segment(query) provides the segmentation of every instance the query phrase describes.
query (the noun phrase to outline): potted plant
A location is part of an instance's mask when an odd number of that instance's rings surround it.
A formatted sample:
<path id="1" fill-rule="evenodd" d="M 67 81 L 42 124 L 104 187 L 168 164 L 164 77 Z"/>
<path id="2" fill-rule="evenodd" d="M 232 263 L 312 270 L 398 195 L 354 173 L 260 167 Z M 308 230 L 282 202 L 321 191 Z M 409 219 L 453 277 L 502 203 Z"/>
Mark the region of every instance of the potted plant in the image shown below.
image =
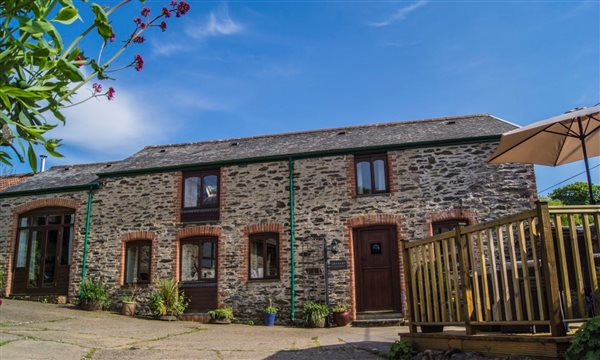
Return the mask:
<path id="1" fill-rule="evenodd" d="M 345 326 L 349 324 L 350 322 L 350 312 L 348 306 L 344 304 L 338 304 L 333 307 L 332 312 L 333 310 L 334 319 L 336 323 L 337 326 Z"/>
<path id="2" fill-rule="evenodd" d="M 209 315 L 212 323 L 221 324 L 230 324 L 234 317 L 233 309 L 230 307 L 223 307 L 221 308 L 215 309 L 208 312 Z"/>
<path id="3" fill-rule="evenodd" d="M 264 309 L 264 324 L 267 326 L 273 326 L 275 323 L 276 315 L 278 311 L 277 307 L 272 306 L 272 299 L 270 298 L 267 300 L 269 301 L 269 305 Z"/>
<path id="4" fill-rule="evenodd" d="M 169 320 L 167 321 L 177 320 L 177 317 L 183 313 L 187 307 L 187 304 L 183 295 L 179 290 L 178 283 L 173 279 L 162 279 L 157 282 L 155 290 L 151 296 L 151 308 L 155 315 L 162 320 Z"/>
<path id="5" fill-rule="evenodd" d="M 94 311 L 101 310 L 104 304 L 107 302 L 108 298 L 107 291 L 105 285 L 100 281 L 95 281 L 90 279 L 86 279 L 81 282 L 80 289 L 80 307 L 85 310 Z"/>
<path id="6" fill-rule="evenodd" d="M 326 304 L 316 303 L 312 302 L 308 302 L 303 305 L 303 319 L 307 327 L 316 327 L 323 328 L 325 325 L 325 319 L 329 313 L 329 310 Z"/>
<path id="7" fill-rule="evenodd" d="M 136 295 L 138 291 L 138 288 L 134 286 L 132 290 L 130 295 L 126 295 L 122 297 L 122 303 L 121 314 L 123 315 L 130 316 L 134 316 L 136 311 L 137 302 L 136 301 Z"/>

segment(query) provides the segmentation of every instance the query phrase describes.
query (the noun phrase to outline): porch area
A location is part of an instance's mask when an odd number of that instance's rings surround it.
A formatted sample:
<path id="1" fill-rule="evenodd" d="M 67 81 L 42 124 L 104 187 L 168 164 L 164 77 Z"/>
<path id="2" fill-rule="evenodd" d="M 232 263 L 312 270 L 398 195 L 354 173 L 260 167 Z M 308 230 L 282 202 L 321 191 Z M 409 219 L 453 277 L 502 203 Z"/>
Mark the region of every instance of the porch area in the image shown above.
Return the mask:
<path id="1" fill-rule="evenodd" d="M 552 207 L 543 202 L 538 202 L 535 209 L 489 222 L 466 226 L 459 225 L 455 230 L 427 238 L 402 244 L 406 284 L 408 333 L 400 333 L 400 339 L 410 341 L 417 350 L 431 349 L 442 350 L 456 348 L 466 351 L 476 351 L 488 356 L 525 355 L 536 358 L 562 358 L 578 325 L 600 313 L 600 294 L 598 280 L 600 276 L 600 205 Z"/>

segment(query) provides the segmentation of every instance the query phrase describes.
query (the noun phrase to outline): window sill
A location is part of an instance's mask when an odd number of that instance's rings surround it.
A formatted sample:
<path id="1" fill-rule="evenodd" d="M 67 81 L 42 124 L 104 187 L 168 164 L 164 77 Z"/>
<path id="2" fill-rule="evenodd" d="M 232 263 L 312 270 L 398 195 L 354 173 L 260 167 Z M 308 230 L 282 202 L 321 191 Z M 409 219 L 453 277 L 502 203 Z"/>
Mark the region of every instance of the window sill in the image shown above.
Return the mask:
<path id="1" fill-rule="evenodd" d="M 382 193 L 364 194 L 358 194 L 353 197 L 355 198 L 362 198 L 381 197 L 390 196 L 393 194 L 390 192 L 382 192 Z"/>
<path id="2" fill-rule="evenodd" d="M 281 282 L 281 279 L 279 278 L 268 278 L 266 279 L 248 279 L 247 282 L 250 283 L 254 283 L 258 284 L 263 283 L 268 283 Z"/>

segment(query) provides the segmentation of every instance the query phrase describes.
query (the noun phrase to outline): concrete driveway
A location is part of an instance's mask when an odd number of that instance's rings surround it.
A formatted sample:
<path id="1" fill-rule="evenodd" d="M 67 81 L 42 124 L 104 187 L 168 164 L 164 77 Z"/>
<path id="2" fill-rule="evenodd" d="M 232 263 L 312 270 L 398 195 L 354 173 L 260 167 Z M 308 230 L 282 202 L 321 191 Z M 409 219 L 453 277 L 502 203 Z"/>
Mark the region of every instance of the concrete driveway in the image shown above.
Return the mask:
<path id="1" fill-rule="evenodd" d="M 5 299 L 0 311 L 0 359 L 138 359 L 304 359 L 380 359 L 385 357 L 391 343 L 398 339 L 398 332 L 405 329 L 397 327 L 375 328 L 353 328 L 309 329 L 278 326 L 273 327 L 242 325 L 212 325 L 189 322 L 166 322 L 154 320 L 131 318 L 108 312 L 87 312 L 70 305 L 58 305 Z"/>

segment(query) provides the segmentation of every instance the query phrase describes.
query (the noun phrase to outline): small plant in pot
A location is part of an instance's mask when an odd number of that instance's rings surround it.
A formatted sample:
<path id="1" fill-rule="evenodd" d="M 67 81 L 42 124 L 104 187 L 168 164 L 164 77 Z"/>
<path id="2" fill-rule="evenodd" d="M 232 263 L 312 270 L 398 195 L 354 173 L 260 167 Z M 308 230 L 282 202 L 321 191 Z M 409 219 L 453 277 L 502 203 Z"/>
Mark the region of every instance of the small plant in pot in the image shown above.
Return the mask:
<path id="1" fill-rule="evenodd" d="M 335 305 L 332 309 L 335 321 L 337 326 L 343 326 L 341 327 L 348 325 L 350 322 L 350 312 L 348 306 L 344 304 L 337 304 L 339 305 Z"/>
<path id="2" fill-rule="evenodd" d="M 80 287 L 80 307 L 85 310 L 92 311 L 102 310 L 102 308 L 108 300 L 107 290 L 105 286 L 101 281 L 97 281 L 89 279 L 86 279 L 81 282 Z"/>
<path id="3" fill-rule="evenodd" d="M 131 295 L 126 295 L 122 297 L 122 303 L 121 314 L 124 315 L 129 316 L 133 316 L 135 315 L 137 303 L 136 299 L 136 295 L 138 292 L 138 288 L 134 286 L 131 291 Z"/>
<path id="4" fill-rule="evenodd" d="M 162 279 L 157 282 L 156 287 L 151 296 L 151 306 L 152 310 L 157 317 L 162 320 L 168 320 L 170 321 L 175 320 L 184 312 L 187 307 L 187 303 L 184 298 L 183 293 L 179 291 L 178 282 L 174 279 Z"/>
<path id="5" fill-rule="evenodd" d="M 326 304 L 316 303 L 312 302 L 308 302 L 303 305 L 303 319 L 307 327 L 317 327 L 321 328 L 325 326 L 325 320 L 328 314 L 329 314 L 329 310 Z"/>
<path id="6" fill-rule="evenodd" d="M 264 324 L 267 326 L 274 326 L 277 312 L 278 312 L 278 309 L 272 305 L 272 301 L 270 297 L 268 300 L 269 301 L 269 305 L 264 309 Z"/>
<path id="7" fill-rule="evenodd" d="M 212 323 L 221 324 L 230 324 L 231 322 L 234 318 L 234 313 L 232 308 L 230 307 L 224 307 L 216 309 L 215 309 L 208 312 L 209 315 Z"/>

